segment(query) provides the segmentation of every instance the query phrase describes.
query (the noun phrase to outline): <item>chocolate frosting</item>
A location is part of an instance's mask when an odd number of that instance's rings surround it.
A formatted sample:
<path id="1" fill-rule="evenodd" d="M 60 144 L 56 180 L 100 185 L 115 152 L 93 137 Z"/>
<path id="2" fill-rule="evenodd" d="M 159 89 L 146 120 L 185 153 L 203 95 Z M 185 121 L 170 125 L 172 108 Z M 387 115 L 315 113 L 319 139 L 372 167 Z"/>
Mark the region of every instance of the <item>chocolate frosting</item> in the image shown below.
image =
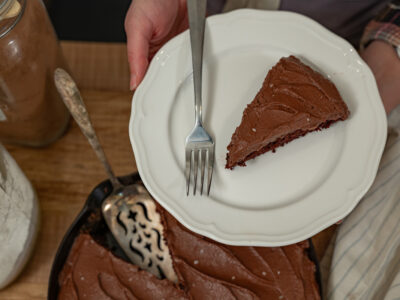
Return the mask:
<path id="1" fill-rule="evenodd" d="M 58 300 L 90 299 L 98 300 L 107 299 L 152 299 L 156 300 L 165 299 L 188 299 L 184 292 L 174 284 L 166 279 L 161 280 L 149 272 L 141 270 L 136 266 L 122 260 L 113 255 L 110 251 L 97 244 L 89 234 L 81 234 L 75 241 L 68 258 L 59 277 L 60 290 Z"/>
<path id="2" fill-rule="evenodd" d="M 236 129 L 228 146 L 227 162 L 226 167 L 231 169 L 237 165 L 245 165 L 245 161 L 267 151 L 272 150 L 306 133 L 326 127 L 339 120 L 346 120 L 350 112 L 334 84 L 320 74 L 304 64 L 297 57 L 292 56 L 282 59 L 270 70 L 260 90 L 253 101 L 248 105 L 244 111 L 241 123 Z"/>
<path id="3" fill-rule="evenodd" d="M 166 279 L 161 280 L 148 272 L 141 270 L 136 266 L 115 257 L 112 253 L 95 242 L 89 234 L 81 234 L 76 240 L 59 279 L 60 287 L 59 299 L 170 299 L 311 299 L 320 299 L 319 292 L 315 277 L 315 265 L 310 261 L 306 252 L 308 241 L 289 246 L 273 248 L 261 247 L 239 247 L 220 244 L 190 231 L 180 224 L 169 213 L 159 208 L 163 220 L 168 246 L 171 252 L 173 264 L 179 280 L 179 285 L 174 284 Z"/>
<path id="4" fill-rule="evenodd" d="M 308 257 L 306 250 L 309 246 L 307 241 L 288 246 L 271 248 L 267 247 L 248 247 L 223 245 L 188 230 L 169 214 L 164 211 L 164 217 L 166 225 L 166 235 L 178 277 L 188 294 L 194 299 L 320 299 L 319 292 L 315 276 L 315 266 Z"/>

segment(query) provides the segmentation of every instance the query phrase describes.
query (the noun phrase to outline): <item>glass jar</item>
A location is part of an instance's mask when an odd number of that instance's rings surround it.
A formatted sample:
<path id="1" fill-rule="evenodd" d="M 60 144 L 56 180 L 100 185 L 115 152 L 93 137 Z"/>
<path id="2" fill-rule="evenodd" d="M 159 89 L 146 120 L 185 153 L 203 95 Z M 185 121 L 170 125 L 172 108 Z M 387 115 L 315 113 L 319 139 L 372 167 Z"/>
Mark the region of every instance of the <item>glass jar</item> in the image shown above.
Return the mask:
<path id="1" fill-rule="evenodd" d="M 18 275 L 26 264 L 33 249 L 39 228 L 39 211 L 38 200 L 34 188 L 15 161 L 0 143 L 0 242 L 0 290 L 12 282 Z"/>
<path id="2" fill-rule="evenodd" d="M 69 114 L 56 89 L 53 78 L 54 70 L 58 67 L 65 68 L 65 64 L 56 35 L 42 0 L 0 0 L 0 141 L 31 146 L 44 146 L 56 140 L 63 134 L 67 127 L 69 119 Z"/>

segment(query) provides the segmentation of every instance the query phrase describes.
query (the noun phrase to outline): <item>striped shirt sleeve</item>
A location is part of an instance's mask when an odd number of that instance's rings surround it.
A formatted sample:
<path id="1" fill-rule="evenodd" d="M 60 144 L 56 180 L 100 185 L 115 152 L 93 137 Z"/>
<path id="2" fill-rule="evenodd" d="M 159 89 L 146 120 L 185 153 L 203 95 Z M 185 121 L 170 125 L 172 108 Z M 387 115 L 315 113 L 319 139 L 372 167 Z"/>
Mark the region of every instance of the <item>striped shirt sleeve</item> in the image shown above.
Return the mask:
<path id="1" fill-rule="evenodd" d="M 370 189 L 358 206 L 344 221 L 340 226 L 321 265 L 325 276 L 324 292 L 327 300 L 357 299 L 382 299 L 389 300 L 400 299 L 400 106 L 393 111 L 389 117 L 390 130 L 386 146 L 375 181 Z"/>

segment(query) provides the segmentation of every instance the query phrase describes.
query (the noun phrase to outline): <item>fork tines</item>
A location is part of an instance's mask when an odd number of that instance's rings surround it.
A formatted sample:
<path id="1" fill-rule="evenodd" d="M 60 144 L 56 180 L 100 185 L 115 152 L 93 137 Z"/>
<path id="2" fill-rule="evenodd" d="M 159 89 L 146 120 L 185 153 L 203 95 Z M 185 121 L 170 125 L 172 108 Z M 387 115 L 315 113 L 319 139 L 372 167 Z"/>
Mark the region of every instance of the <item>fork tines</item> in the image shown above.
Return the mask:
<path id="1" fill-rule="evenodd" d="M 197 185 L 197 181 L 198 169 L 200 168 L 201 175 L 200 180 L 200 194 L 203 195 L 203 186 L 205 174 L 205 170 L 207 169 L 207 195 L 209 195 L 212 177 L 214 158 L 214 151 L 213 147 L 199 148 L 190 149 L 186 149 L 186 164 L 185 168 L 186 182 L 186 187 L 187 195 L 189 195 L 189 191 L 191 179 L 193 176 L 193 195 L 196 195 Z"/>

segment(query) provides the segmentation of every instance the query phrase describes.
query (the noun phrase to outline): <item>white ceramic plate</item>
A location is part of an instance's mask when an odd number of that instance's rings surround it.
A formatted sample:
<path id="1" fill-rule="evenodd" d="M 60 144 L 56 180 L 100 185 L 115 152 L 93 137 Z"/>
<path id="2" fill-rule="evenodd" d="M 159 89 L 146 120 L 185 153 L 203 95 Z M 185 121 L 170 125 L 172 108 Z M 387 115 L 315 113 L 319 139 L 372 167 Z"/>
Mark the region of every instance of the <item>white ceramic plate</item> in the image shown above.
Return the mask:
<path id="1" fill-rule="evenodd" d="M 210 196 L 194 196 L 186 197 L 184 173 L 184 140 L 194 124 L 194 107 L 189 34 L 185 32 L 172 40 L 160 50 L 153 60 L 143 82 L 134 94 L 129 130 L 138 168 L 145 185 L 156 200 L 182 223 L 193 231 L 223 243 L 237 245 L 278 246 L 297 242 L 313 235 L 349 214 L 369 188 L 374 179 L 386 139 L 386 117 L 372 73 L 349 43 L 338 37 L 310 19 L 294 13 L 241 10 L 227 14 L 211 17 L 207 20 L 204 56 L 203 97 L 204 124 L 216 141 L 216 159 Z M 351 112 L 348 121 L 336 123 L 327 130 L 309 134 L 278 149 L 276 153 L 267 153 L 249 162 L 246 168 L 236 167 L 233 171 L 224 169 L 227 146 L 235 129 L 239 125 L 245 106 L 253 99 L 268 71 L 281 57 L 294 54 L 327 76 L 335 83 Z"/>

